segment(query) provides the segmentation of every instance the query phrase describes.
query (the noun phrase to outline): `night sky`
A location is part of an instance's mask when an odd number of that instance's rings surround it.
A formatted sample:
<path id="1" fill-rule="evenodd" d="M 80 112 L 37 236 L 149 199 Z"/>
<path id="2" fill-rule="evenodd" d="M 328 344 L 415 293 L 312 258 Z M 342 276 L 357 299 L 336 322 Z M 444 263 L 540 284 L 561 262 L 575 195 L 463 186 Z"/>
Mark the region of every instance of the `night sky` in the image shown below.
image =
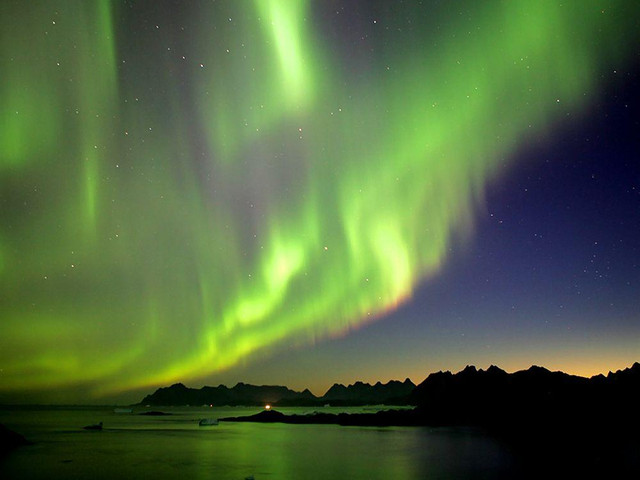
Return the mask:
<path id="1" fill-rule="evenodd" d="M 303 0 L 165 1 L 1 1 L 0 12 L 0 402 L 88 402 L 140 400 L 140 395 L 179 381 L 194 387 L 234 383 L 281 384 L 322 394 L 331 384 L 411 378 L 417 384 L 433 371 L 497 365 L 511 372 L 534 364 L 585 376 L 623 368 L 640 359 L 640 12 L 637 1 L 307 1 Z"/>

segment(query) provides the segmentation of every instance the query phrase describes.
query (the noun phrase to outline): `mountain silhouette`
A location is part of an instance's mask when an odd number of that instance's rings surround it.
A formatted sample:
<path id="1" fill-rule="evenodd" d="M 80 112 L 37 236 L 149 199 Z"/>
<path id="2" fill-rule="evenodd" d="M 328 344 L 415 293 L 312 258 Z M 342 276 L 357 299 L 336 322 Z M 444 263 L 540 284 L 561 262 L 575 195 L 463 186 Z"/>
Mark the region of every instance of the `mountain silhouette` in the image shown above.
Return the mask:
<path id="1" fill-rule="evenodd" d="M 412 391 L 409 401 L 416 406 L 417 413 L 423 417 L 425 423 L 436 425 L 469 424 L 487 425 L 507 424 L 514 419 L 533 424 L 537 422 L 557 422 L 565 424 L 579 424 L 589 417 L 591 421 L 608 422 L 617 416 L 616 411 L 634 412 L 640 400 L 640 364 L 636 362 L 632 367 L 612 373 L 586 378 L 548 370 L 538 366 L 509 374 L 494 365 L 483 371 L 470 366 L 455 374 L 448 372 L 439 372 L 431 374 Z M 594 417 L 593 412 L 608 412 L 608 417 Z"/>
<path id="2" fill-rule="evenodd" d="M 392 380 L 385 384 L 378 382 L 372 385 L 358 381 L 351 385 L 347 386 L 340 384 L 334 384 L 320 399 L 324 402 L 333 405 L 365 405 L 382 404 L 393 405 L 391 404 L 403 405 L 407 404 L 408 397 L 416 386 L 408 378 L 403 382 Z"/>
<path id="3" fill-rule="evenodd" d="M 349 405 L 388 404 L 405 405 L 408 401 L 408 397 L 416 386 L 407 378 L 404 382 L 392 380 L 385 384 L 378 382 L 374 385 L 358 381 L 351 385 L 347 386 L 335 384 L 321 397 L 316 397 L 307 389 L 297 392 L 283 386 L 258 386 L 240 383 L 231 388 L 221 385 L 215 387 L 205 386 L 199 389 L 189 388 L 180 383 L 167 387 L 160 388 L 152 394 L 145 397 L 139 404 L 159 406 L 210 405 L 227 405 L 231 406 L 244 405 L 263 405 L 268 404 L 286 406 L 321 406 L 327 404 L 344 406 Z"/>
<path id="4" fill-rule="evenodd" d="M 274 404 L 288 400 L 301 405 L 307 404 L 311 401 L 317 401 L 316 397 L 307 389 L 302 392 L 297 392 L 282 386 L 257 386 L 240 383 L 231 388 L 221 385 L 215 387 L 205 386 L 199 389 L 189 388 L 180 382 L 169 387 L 160 388 L 152 394 L 145 397 L 140 403 L 144 405 L 182 406 L 187 405 L 227 405 L 231 406 L 244 405 L 257 405 Z"/>

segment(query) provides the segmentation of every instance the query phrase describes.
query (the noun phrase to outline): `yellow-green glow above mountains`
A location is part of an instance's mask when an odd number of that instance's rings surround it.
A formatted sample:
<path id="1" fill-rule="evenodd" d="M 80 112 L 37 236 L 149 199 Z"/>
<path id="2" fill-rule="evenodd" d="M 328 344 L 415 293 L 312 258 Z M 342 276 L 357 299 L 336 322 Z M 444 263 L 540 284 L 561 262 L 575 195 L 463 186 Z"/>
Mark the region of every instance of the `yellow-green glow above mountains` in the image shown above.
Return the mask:
<path id="1" fill-rule="evenodd" d="M 362 46 L 336 39 L 336 30 L 310 1 L 268 0 L 189 3 L 146 21 L 143 9 L 124 2 L 67 0 L 58 2 L 2 2 L 0 20 L 0 116 L 0 220 L 0 391 L 82 388 L 95 396 L 201 378 L 285 346 L 305 344 L 345 333 L 397 306 L 444 264 L 453 241 L 471 238 L 473 219 L 486 184 L 505 173 L 516 151 L 569 121 L 565 112 L 587 107 L 598 94 L 600 72 L 630 54 L 629 34 L 635 26 L 625 14 L 624 2 L 474 2 L 448 7 L 404 6 L 402 23 L 389 12 L 367 13 Z"/>

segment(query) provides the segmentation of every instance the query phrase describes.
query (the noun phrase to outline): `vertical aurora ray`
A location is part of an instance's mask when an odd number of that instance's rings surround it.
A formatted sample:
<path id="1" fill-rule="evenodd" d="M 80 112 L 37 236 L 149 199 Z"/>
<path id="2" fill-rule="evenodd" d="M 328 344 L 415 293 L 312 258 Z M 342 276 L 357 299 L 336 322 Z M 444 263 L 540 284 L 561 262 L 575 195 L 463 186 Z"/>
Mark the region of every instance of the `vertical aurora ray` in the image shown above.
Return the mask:
<path id="1" fill-rule="evenodd" d="M 217 28 L 213 31 L 207 23 L 203 24 L 196 51 L 201 59 L 201 70 L 193 78 L 200 100 L 198 106 L 203 128 L 208 134 L 209 146 L 219 163 L 237 159 L 242 147 L 253 142 L 258 142 L 274 128 L 306 112 L 317 101 L 318 87 L 324 83 L 323 60 L 311 35 L 311 26 L 307 18 L 309 11 L 309 0 L 280 1 L 276 0 L 254 0 L 254 10 L 248 7 L 224 11 L 220 8 L 204 9 L 206 17 L 216 21 Z"/>
<path id="2" fill-rule="evenodd" d="M 59 102 L 56 96 L 56 85 L 52 82 L 45 82 L 44 78 L 55 78 L 55 63 L 47 56 L 48 29 L 51 25 L 51 20 L 45 27 L 41 20 L 46 14 L 46 8 L 42 5 L 34 5 L 32 10 L 27 12 L 20 8 L 18 2 L 4 2 L 0 7 L 1 17 L 0 42 L 2 81 L 0 88 L 1 114 L 0 145 L 2 145 L 1 169 L 20 167 L 30 160 L 36 160 L 40 154 L 53 146 L 59 133 L 59 125 L 57 121 L 57 113 Z M 30 36 L 23 35 L 26 30 L 34 33 Z M 38 136 L 31 135 L 37 126 Z"/>
<path id="3" fill-rule="evenodd" d="M 85 27 L 78 41 L 78 47 L 75 59 L 78 63 L 78 96 L 82 143 L 80 155 L 85 164 L 84 175 L 85 204 L 84 225 L 95 231 L 99 206 L 100 188 L 100 164 L 106 162 L 106 150 L 114 131 L 113 119 L 117 103 L 117 87 L 115 51 L 115 41 L 112 23 L 111 3 L 106 0 L 96 2 L 94 9 L 89 2 L 81 21 Z"/>
<path id="4" fill-rule="evenodd" d="M 486 183 L 499 177 L 516 150 L 561 125 L 567 108 L 578 111 L 597 93 L 598 72 L 628 55 L 632 24 L 620 3 L 570 2 L 564 6 L 551 2 L 471 2 L 466 17 L 435 11 L 447 27 L 435 33 L 423 6 L 404 6 L 414 25 L 404 31 L 383 28 L 393 20 L 382 16 L 369 33 L 373 47 L 367 51 L 348 44 L 341 53 L 331 49 L 326 26 L 308 0 L 204 3 L 183 15 L 187 25 L 146 24 L 145 37 L 116 24 L 130 14 L 124 7 L 115 17 L 113 2 L 38 2 L 27 12 L 19 2 L 4 2 L 0 65 L 7 74 L 0 88 L 3 128 L 0 132 L 0 198 L 3 202 L 0 244 L 3 320 L 0 327 L 1 390 L 84 387 L 97 395 L 203 377 L 284 345 L 301 345 L 346 332 L 382 314 L 408 298 L 417 284 L 438 273 L 454 240 L 470 238 L 474 214 Z M 370 71 L 355 71 L 339 54 Z"/>

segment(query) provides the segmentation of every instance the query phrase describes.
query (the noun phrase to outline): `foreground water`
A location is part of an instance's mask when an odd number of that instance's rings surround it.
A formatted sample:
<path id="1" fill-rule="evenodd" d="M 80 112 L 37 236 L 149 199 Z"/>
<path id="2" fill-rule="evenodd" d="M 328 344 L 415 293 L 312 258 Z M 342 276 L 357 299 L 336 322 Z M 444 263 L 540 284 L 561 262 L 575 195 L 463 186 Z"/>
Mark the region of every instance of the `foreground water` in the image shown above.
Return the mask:
<path id="1" fill-rule="evenodd" d="M 456 479 L 511 478 L 514 473 L 514 461 L 508 450 L 496 440 L 477 431 L 465 429 L 410 427 L 343 427 L 336 425 L 297 425 L 241 423 L 221 423 L 217 426 L 199 427 L 198 419 L 255 414 L 262 409 L 253 407 L 195 408 L 191 407 L 164 409 L 171 416 L 145 416 L 137 414 L 150 409 L 134 408 L 133 414 L 118 414 L 110 407 L 0 407 L 0 422 L 25 436 L 33 445 L 19 448 L 0 460 L 0 479 L 74 479 L 151 478 L 155 480 L 176 478 L 237 480 L 252 476 L 256 479 Z M 362 408 L 321 408 L 326 412 L 361 412 Z M 82 426 L 100 422 L 105 425 L 102 431 L 83 430 Z M 281 408 L 283 413 L 308 413 L 311 408 Z"/>

